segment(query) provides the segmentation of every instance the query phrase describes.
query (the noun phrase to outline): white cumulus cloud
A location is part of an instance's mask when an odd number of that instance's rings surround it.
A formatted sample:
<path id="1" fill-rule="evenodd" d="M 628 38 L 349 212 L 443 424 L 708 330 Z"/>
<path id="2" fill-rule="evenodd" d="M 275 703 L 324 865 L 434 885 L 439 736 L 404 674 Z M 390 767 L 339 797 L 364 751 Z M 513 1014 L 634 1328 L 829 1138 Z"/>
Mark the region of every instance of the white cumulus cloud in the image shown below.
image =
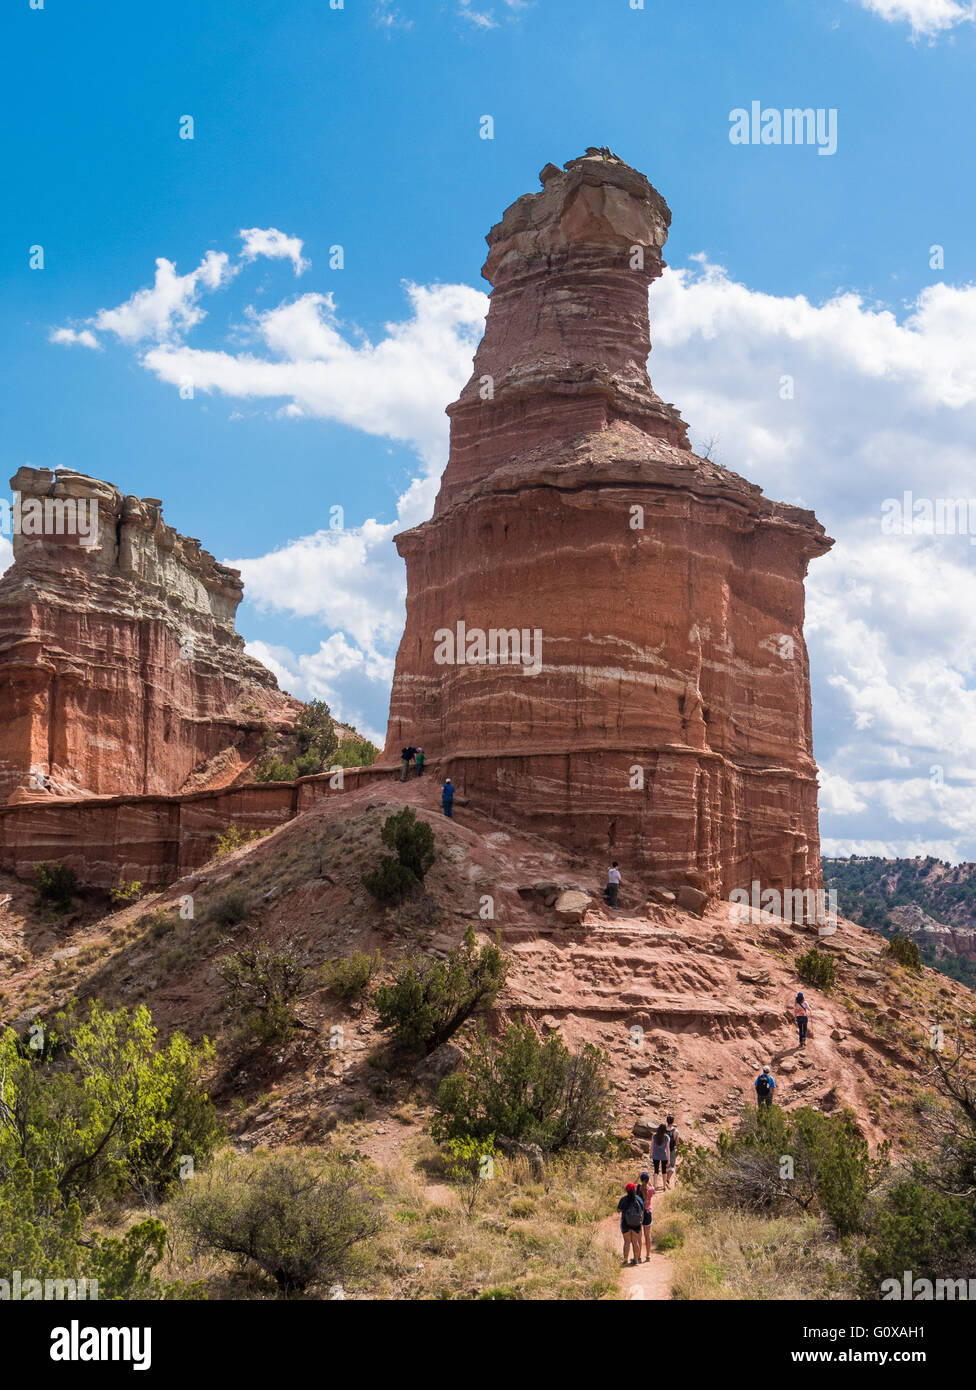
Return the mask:
<path id="1" fill-rule="evenodd" d="M 973 22 L 975 6 L 955 0 L 860 0 L 861 6 L 889 22 L 909 24 L 914 35 L 934 36 L 967 22 Z"/>
<path id="2" fill-rule="evenodd" d="M 299 238 L 287 235 L 275 228 L 253 228 L 241 230 L 238 235 L 243 242 L 241 259 L 248 262 L 260 257 L 275 259 L 287 259 L 291 261 L 296 276 L 300 275 L 311 263 L 302 257 L 303 241 Z"/>

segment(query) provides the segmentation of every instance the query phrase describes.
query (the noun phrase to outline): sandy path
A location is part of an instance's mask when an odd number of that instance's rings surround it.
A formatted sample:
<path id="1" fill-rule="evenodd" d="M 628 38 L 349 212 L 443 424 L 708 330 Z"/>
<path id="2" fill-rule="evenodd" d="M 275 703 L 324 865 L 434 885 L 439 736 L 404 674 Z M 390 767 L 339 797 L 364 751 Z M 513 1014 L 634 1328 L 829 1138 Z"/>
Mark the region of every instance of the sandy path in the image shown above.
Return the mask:
<path id="1" fill-rule="evenodd" d="M 653 1249 L 654 1239 L 652 1233 L 652 1250 L 649 1260 L 635 1266 L 620 1267 L 620 1285 L 623 1298 L 631 1300 L 667 1300 L 671 1298 L 673 1267 L 668 1257 Z M 612 1250 L 618 1259 L 622 1259 L 622 1242 L 619 1226 L 619 1216 L 615 1214 L 601 1222 L 598 1229 L 598 1241 L 605 1247 Z M 660 1190 L 654 1199 L 655 1212 L 660 1213 L 666 1194 Z"/>

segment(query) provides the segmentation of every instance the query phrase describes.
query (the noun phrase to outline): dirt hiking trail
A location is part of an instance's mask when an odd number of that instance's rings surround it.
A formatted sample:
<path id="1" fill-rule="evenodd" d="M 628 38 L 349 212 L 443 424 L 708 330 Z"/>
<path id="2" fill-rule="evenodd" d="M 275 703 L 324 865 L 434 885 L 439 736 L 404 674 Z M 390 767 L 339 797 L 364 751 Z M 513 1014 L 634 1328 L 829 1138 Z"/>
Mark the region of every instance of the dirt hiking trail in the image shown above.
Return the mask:
<path id="1" fill-rule="evenodd" d="M 673 1267 L 670 1258 L 654 1249 L 654 1227 L 652 1224 L 652 1248 L 649 1260 L 638 1265 L 620 1268 L 620 1286 L 623 1298 L 630 1300 L 670 1300 L 672 1295 Z M 620 1216 L 616 1214 L 601 1221 L 598 1230 L 598 1239 L 601 1245 L 613 1251 L 619 1261 L 622 1257 L 622 1240 L 619 1226 Z M 656 1216 L 660 1214 L 667 1195 L 663 1190 L 659 1190 L 653 1200 Z"/>

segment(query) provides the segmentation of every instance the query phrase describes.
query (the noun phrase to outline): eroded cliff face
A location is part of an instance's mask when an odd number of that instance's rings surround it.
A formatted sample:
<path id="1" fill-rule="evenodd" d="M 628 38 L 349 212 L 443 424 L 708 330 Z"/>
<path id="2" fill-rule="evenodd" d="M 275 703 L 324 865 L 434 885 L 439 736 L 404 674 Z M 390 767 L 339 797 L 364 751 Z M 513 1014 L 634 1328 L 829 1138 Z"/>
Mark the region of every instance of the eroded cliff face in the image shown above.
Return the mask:
<path id="1" fill-rule="evenodd" d="M 832 544 L 811 512 L 769 501 L 754 484 L 691 453 L 679 413 L 655 394 L 648 378 L 648 284 L 659 275 L 671 212 L 646 178 L 605 151 L 592 151 L 561 169 L 545 167 L 542 192 L 520 198 L 488 234 L 490 251 L 483 273 L 493 286 L 486 330 L 469 383 L 451 408 L 451 451 L 432 519 L 396 538 L 407 565 L 407 619 L 395 669 L 386 758 L 409 742 L 442 759 L 460 794 L 500 820 L 507 816 L 558 840 L 582 856 L 619 859 L 624 868 L 664 887 L 690 881 L 722 895 L 737 887 L 817 889 L 821 880 L 807 654 L 802 633 L 806 566 Z"/>
<path id="2" fill-rule="evenodd" d="M 244 590 L 238 572 L 220 564 L 195 539 L 184 537 L 163 522 L 160 500 L 125 496 L 111 484 L 75 472 L 21 469 L 11 481 L 21 528 L 13 534 L 14 562 L 0 581 L 0 802 L 47 795 L 38 785 L 40 775 L 49 775 L 55 792 L 63 795 L 177 793 L 196 771 L 195 786 L 228 782 L 258 753 L 262 731 L 291 725 L 301 706 L 279 690 L 273 674 L 247 655 L 233 622 Z"/>

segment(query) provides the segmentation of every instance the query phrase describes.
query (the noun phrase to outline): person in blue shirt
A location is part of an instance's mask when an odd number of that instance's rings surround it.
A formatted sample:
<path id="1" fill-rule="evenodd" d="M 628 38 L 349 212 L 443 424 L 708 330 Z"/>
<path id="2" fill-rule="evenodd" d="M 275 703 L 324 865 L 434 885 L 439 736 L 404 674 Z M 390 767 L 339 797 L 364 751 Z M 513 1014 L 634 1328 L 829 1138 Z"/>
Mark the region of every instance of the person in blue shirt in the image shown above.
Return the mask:
<path id="1" fill-rule="evenodd" d="M 758 1109 L 762 1109 L 764 1105 L 771 1108 L 772 1102 L 772 1094 L 776 1084 L 768 1066 L 764 1066 L 760 1075 L 756 1078 L 755 1087 L 757 1093 Z"/>
<path id="2" fill-rule="evenodd" d="M 442 806 L 444 815 L 449 818 L 453 818 L 453 810 L 454 788 L 449 777 L 442 786 Z"/>

